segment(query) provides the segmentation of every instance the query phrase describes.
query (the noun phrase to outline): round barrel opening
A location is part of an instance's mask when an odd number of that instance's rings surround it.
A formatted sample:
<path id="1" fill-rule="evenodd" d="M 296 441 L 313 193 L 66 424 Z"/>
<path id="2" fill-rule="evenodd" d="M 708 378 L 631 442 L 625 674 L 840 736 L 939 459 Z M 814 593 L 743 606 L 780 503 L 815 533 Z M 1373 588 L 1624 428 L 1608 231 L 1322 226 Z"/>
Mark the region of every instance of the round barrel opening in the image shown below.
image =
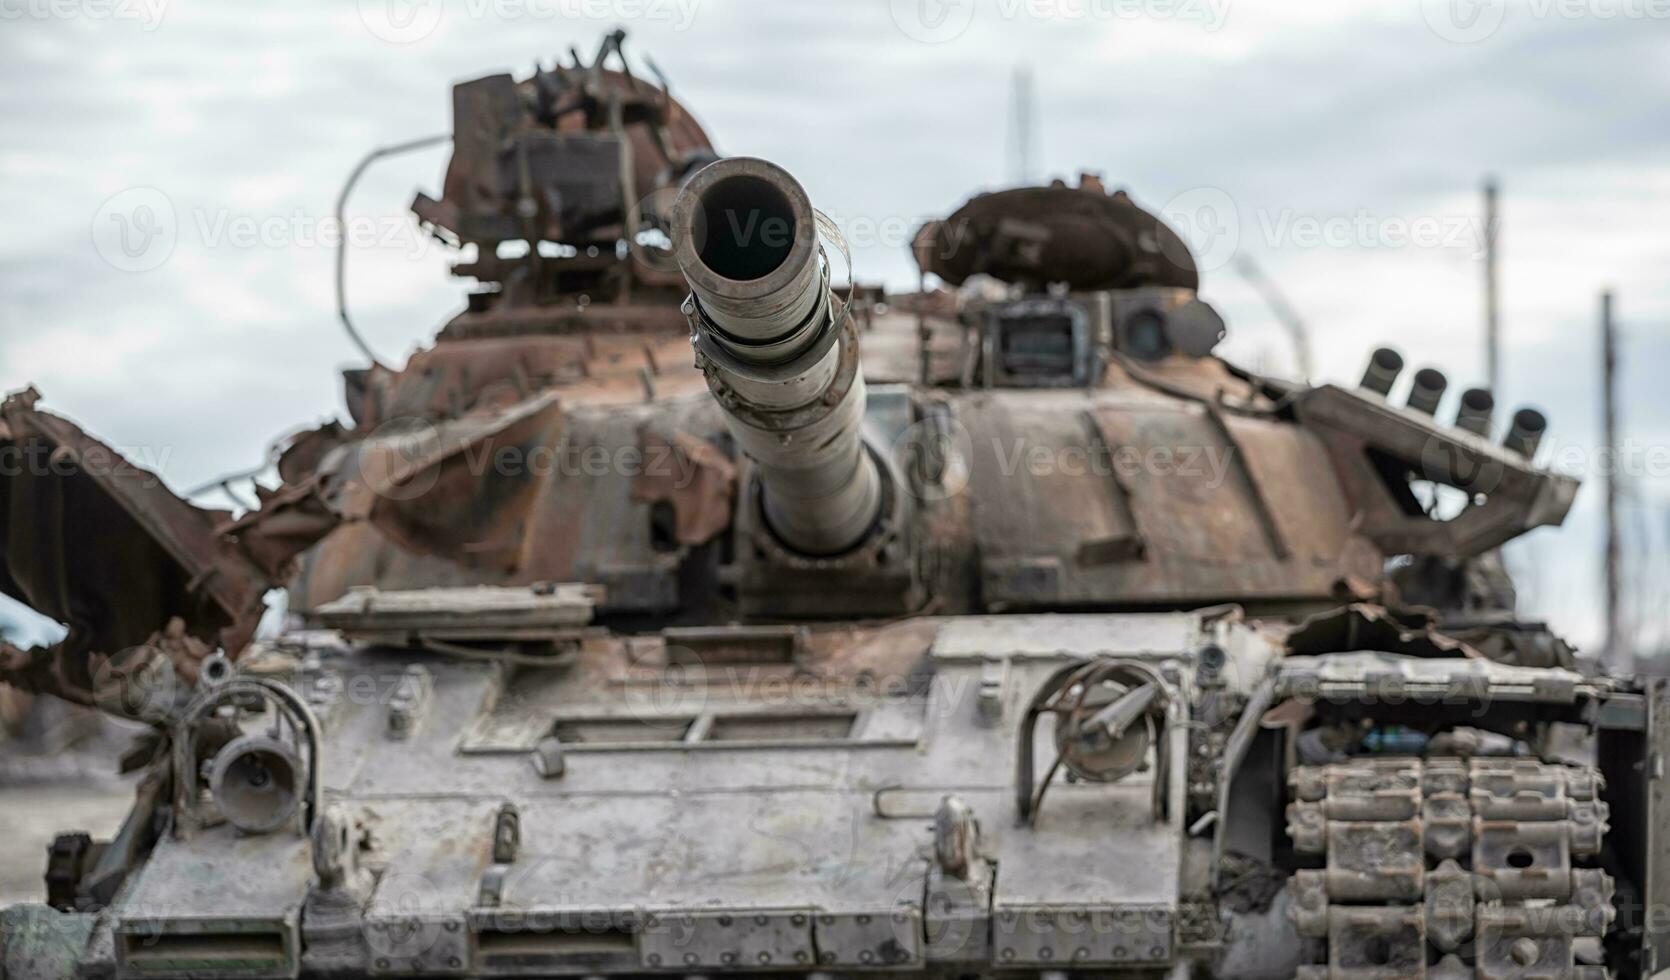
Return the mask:
<path id="1" fill-rule="evenodd" d="M 694 217 L 693 231 L 701 261 L 713 272 L 728 279 L 743 281 L 763 278 L 782 266 L 791 252 L 797 230 L 793 206 L 788 196 L 771 181 L 749 175 L 737 175 L 717 182 L 704 194 Z"/>
<path id="2" fill-rule="evenodd" d="M 1490 391 L 1476 388 L 1467 390 L 1462 397 L 1462 405 L 1468 412 L 1486 415 L 1494 409 L 1494 399 Z"/>
<path id="3" fill-rule="evenodd" d="M 1524 435 L 1533 435 L 1540 436 L 1546 432 L 1548 423 L 1546 417 L 1540 411 L 1526 408 L 1516 412 L 1513 419 L 1514 428 Z"/>

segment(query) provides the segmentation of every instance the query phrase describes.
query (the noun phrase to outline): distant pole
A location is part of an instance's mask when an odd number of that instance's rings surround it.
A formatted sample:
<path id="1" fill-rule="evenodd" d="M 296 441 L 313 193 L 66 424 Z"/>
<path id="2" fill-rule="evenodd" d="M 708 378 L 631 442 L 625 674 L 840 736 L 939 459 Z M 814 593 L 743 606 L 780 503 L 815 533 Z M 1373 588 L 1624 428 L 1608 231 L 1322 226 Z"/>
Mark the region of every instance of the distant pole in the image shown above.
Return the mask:
<path id="1" fill-rule="evenodd" d="M 1621 563 L 1617 506 L 1620 463 L 1617 423 L 1616 374 L 1616 337 L 1614 319 L 1614 296 L 1610 290 L 1601 295 L 1601 323 L 1603 358 L 1603 436 L 1610 464 L 1605 473 L 1605 509 L 1606 639 L 1603 655 L 1605 664 L 1610 668 L 1621 668 L 1626 655 L 1621 625 Z"/>
<path id="2" fill-rule="evenodd" d="M 1015 68 L 1012 93 L 1012 138 L 1011 154 L 1012 178 L 1017 185 L 1026 185 L 1032 182 L 1033 98 L 1033 81 L 1031 69 L 1023 64 Z"/>
<path id="3" fill-rule="evenodd" d="M 1498 202 L 1499 186 L 1495 176 L 1487 176 L 1484 185 L 1485 207 L 1485 327 L 1487 374 L 1487 386 L 1498 401 L 1502 401 L 1499 335 L 1499 300 L 1497 270 Z"/>

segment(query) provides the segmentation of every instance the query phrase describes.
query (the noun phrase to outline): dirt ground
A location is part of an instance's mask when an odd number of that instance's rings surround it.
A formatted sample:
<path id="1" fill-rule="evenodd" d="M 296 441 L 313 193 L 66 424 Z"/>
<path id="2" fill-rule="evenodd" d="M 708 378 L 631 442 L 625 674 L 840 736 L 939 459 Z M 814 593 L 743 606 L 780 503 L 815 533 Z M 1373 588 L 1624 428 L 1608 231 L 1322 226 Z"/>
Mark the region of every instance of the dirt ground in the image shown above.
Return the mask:
<path id="1" fill-rule="evenodd" d="M 44 901 L 43 877 L 48 846 L 58 833 L 83 830 L 97 838 L 111 838 L 132 804 L 135 779 L 116 776 L 118 755 L 133 731 L 80 710 L 54 704 L 37 705 L 0 733 L 0 907 L 23 901 Z"/>
<path id="2" fill-rule="evenodd" d="M 67 782 L 0 784 L 0 906 L 44 900 L 43 876 L 48 846 L 57 833 L 82 829 L 97 838 L 111 838 L 131 805 L 133 789 L 127 782 L 103 778 L 92 778 Z"/>

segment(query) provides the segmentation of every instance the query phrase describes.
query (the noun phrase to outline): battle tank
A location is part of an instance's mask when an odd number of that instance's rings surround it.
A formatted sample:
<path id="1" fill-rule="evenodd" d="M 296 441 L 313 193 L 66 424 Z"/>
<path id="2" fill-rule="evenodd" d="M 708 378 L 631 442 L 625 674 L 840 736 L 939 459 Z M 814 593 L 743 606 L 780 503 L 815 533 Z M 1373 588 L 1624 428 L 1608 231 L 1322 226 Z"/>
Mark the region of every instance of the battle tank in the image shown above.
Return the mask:
<path id="1" fill-rule="evenodd" d="M 377 364 L 345 375 L 351 427 L 331 425 L 289 440 L 278 465 L 284 483 L 239 517 L 190 505 L 23 391 L 0 409 L 0 441 L 27 465 L 0 482 L 8 548 L 0 588 L 71 627 L 60 645 L 3 651 L 4 681 L 152 723 L 123 765 L 144 772 L 132 814 L 112 841 L 66 832 L 48 855 L 45 904 L 9 908 L 1 919 L 5 977 L 762 976 L 1638 977 L 1670 964 L 1654 910 L 1670 899 L 1670 835 L 1662 770 L 1670 724 L 1665 689 L 1583 667 L 1558 636 L 1518 615 L 1496 549 L 1529 529 L 1561 522 L 1578 486 L 1532 462 L 1547 422 L 1523 409 L 1494 443 L 1490 392 L 1464 392 L 1453 425 L 1436 418 L 1448 382 L 1428 368 L 1394 401 L 1402 357 L 1377 350 L 1358 389 L 1260 378 L 1211 354 L 1224 332 L 1185 245 L 1162 221 L 1096 179 L 981 195 L 916 236 L 917 262 L 947 287 L 893 296 L 840 269 L 841 235 L 782 166 L 718 153 L 666 87 L 633 76 L 615 34 L 592 62 L 465 82 L 454 90 L 454 154 L 439 201 L 420 195 L 413 210 L 437 235 L 477 253 L 457 270 L 481 284 L 433 344 L 398 371 Z M 291 628 L 255 639 L 264 592 L 289 589 Z"/>

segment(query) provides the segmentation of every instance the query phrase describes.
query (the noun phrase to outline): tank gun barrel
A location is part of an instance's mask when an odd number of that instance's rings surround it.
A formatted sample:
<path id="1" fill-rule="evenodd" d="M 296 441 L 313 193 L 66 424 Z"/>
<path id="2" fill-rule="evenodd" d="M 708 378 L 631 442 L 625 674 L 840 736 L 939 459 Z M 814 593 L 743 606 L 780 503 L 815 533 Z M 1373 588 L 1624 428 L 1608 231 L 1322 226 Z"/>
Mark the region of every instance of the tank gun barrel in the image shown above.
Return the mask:
<path id="1" fill-rule="evenodd" d="M 710 165 L 688 180 L 673 210 L 672 232 L 677 260 L 692 292 L 686 305 L 698 362 L 742 452 L 755 464 L 766 523 L 786 546 L 811 556 L 839 555 L 860 542 L 875 523 L 882 506 L 881 470 L 860 436 L 866 397 L 858 356 L 858 334 L 830 288 L 828 264 L 821 259 L 816 220 L 809 198 L 796 180 L 780 167 L 756 158 L 729 158 Z"/>

